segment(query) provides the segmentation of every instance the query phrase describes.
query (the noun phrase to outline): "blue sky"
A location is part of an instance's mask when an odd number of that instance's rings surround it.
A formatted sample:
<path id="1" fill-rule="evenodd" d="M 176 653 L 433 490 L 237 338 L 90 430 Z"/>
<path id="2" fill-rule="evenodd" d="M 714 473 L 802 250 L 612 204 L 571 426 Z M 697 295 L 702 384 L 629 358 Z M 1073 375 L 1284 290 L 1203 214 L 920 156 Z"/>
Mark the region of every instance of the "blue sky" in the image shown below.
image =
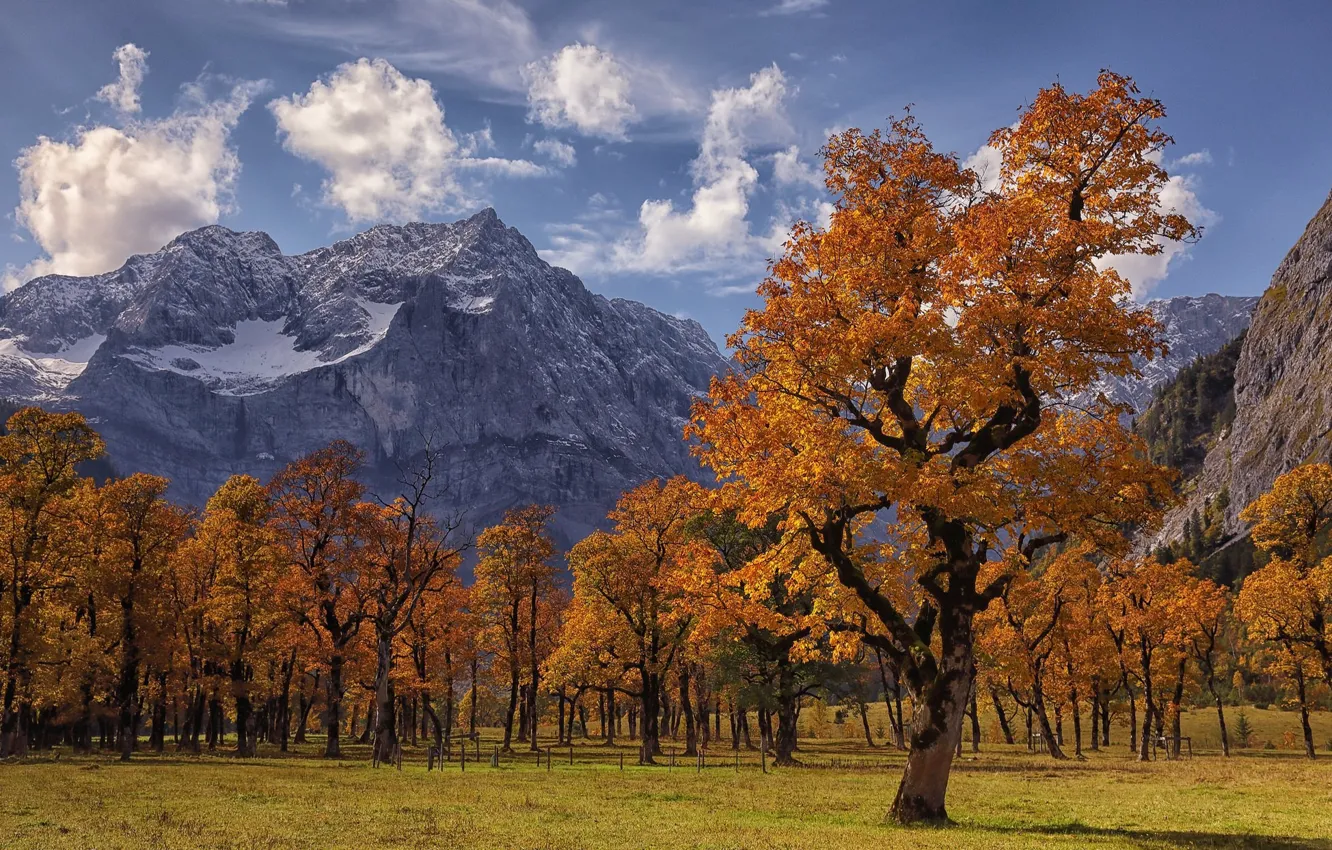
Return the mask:
<path id="1" fill-rule="evenodd" d="M 450 220 L 491 204 L 550 260 L 574 269 L 592 290 L 698 318 L 719 341 L 734 328 L 790 218 L 820 216 L 825 200 L 809 175 L 829 129 L 879 126 L 910 102 L 936 145 L 968 157 L 1040 87 L 1056 79 L 1085 91 L 1103 66 L 1129 75 L 1167 104 L 1179 198 L 1208 223 L 1205 239 L 1138 281 L 1149 295 L 1258 292 L 1332 186 L 1332 64 L 1324 61 L 1332 10 L 1325 2 L 1240 3 L 888 2 L 805 0 L 628 2 L 548 0 L 291 0 L 285 3 L 223 0 L 0 0 L 0 149 L 13 165 L 0 176 L 0 209 L 6 212 L 0 258 L 11 286 L 38 272 L 92 273 L 116 267 L 129 253 L 152 250 L 180 230 L 208 223 L 268 231 L 289 254 L 307 250 L 386 220 Z"/>

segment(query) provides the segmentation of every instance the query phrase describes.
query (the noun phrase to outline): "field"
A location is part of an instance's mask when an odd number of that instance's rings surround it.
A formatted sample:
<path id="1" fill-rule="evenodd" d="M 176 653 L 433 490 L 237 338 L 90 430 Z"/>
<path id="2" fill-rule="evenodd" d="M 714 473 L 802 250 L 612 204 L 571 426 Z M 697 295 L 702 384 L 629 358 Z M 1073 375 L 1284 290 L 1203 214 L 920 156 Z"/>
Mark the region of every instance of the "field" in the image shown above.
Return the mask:
<path id="1" fill-rule="evenodd" d="M 550 765 L 522 752 L 496 770 L 483 761 L 427 774 L 422 751 L 408 750 L 403 770 L 370 768 L 364 747 L 333 764 L 314 757 L 317 741 L 297 753 L 242 761 L 222 756 L 144 756 L 125 766 L 107 757 L 48 757 L 0 766 L 0 846 L 7 848 L 424 848 L 837 847 L 1002 848 L 1037 847 L 1155 848 L 1200 847 L 1332 848 L 1332 754 L 1313 763 L 1279 744 L 1299 720 L 1291 712 L 1247 710 L 1257 739 L 1275 738 L 1277 749 L 1250 748 L 1227 760 L 1207 751 L 1190 760 L 1136 764 L 1121 741 L 1107 752 L 1064 763 L 988 742 L 958 763 L 950 790 L 951 829 L 902 829 L 882 820 L 896 787 L 902 755 L 839 734 L 859 727 L 852 717 L 834 736 L 805 741 L 800 756 L 812 766 L 762 773 L 757 754 L 744 752 L 738 771 L 731 750 L 714 751 L 704 771 L 680 758 L 676 767 L 636 768 L 632 749 L 579 744 L 570 767 L 568 749 L 557 749 Z M 1186 715 L 1185 730 L 1201 742 L 1213 715 L 1196 711 Z M 1319 715 L 1317 733 L 1322 743 L 1332 736 L 1332 717 Z"/>

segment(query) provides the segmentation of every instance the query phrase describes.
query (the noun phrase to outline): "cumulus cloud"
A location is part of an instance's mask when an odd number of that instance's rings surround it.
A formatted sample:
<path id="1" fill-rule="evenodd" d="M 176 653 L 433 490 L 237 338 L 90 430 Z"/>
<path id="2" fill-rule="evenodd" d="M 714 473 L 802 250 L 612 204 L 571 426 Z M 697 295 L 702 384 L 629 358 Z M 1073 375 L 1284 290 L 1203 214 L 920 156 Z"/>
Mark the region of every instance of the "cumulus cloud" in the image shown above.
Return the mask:
<path id="1" fill-rule="evenodd" d="M 986 191 L 994 191 L 998 189 L 1001 181 L 1002 165 L 1002 155 L 999 149 L 987 144 L 981 147 L 962 162 L 963 167 L 972 170 L 977 174 L 982 188 Z"/>
<path id="2" fill-rule="evenodd" d="M 316 163 L 328 173 L 322 185 L 323 202 L 342 210 L 351 222 L 416 218 L 429 210 L 458 211 L 474 203 L 459 175 L 464 171 L 523 177 L 545 174 L 544 168 L 528 161 L 475 155 L 494 146 L 488 127 L 459 139 L 448 127 L 430 81 L 407 77 L 383 59 L 363 59 L 339 66 L 326 80 L 316 80 L 307 92 L 273 100 L 268 106 L 277 122 L 284 147 L 294 155 Z"/>
<path id="3" fill-rule="evenodd" d="M 749 200 L 758 183 L 758 173 L 745 157 L 753 139 L 772 135 L 774 128 L 785 127 L 784 102 L 787 92 L 786 78 L 775 64 L 752 75 L 749 87 L 715 90 L 702 137 L 699 155 L 691 165 L 694 188 L 690 209 L 678 211 L 671 200 L 646 200 L 639 210 L 640 237 L 616 247 L 616 257 L 618 266 L 644 271 L 663 272 L 697 266 L 716 259 L 750 250 Z"/>
<path id="4" fill-rule="evenodd" d="M 576 152 L 573 146 L 564 142 L 554 139 L 543 139 L 536 142 L 533 146 L 534 150 L 550 159 L 552 163 L 560 167 L 567 168 L 575 166 L 577 162 Z"/>
<path id="5" fill-rule="evenodd" d="M 1131 282 L 1135 298 L 1143 299 L 1167 276 L 1173 264 L 1188 257 L 1188 244 L 1171 241 L 1161 241 L 1162 253 L 1153 256 L 1135 255 L 1109 257 L 1099 263 L 1101 267 L 1112 267 Z M 1205 227 L 1217 223 L 1220 219 L 1219 215 L 1202 204 L 1197 195 L 1197 180 L 1185 175 L 1175 175 L 1170 177 L 1160 196 L 1160 207 L 1166 211 L 1177 212 L 1187 217 L 1192 224 Z"/>
<path id="6" fill-rule="evenodd" d="M 625 68 L 612 54 L 593 45 L 577 43 L 565 47 L 546 59 L 527 65 L 524 74 L 528 83 L 529 119 L 551 128 L 573 128 L 586 135 L 613 140 L 624 140 L 629 125 L 637 119 L 637 111 L 629 98 L 630 80 Z"/>
<path id="7" fill-rule="evenodd" d="M 112 55 L 119 65 L 119 76 L 117 80 L 104 86 L 95 97 L 110 104 L 120 113 L 127 116 L 140 112 L 139 89 L 147 72 L 147 62 L 148 52 L 130 42 L 117 48 Z"/>
<path id="8" fill-rule="evenodd" d="M 793 145 L 775 153 L 773 157 L 774 166 L 773 171 L 774 180 L 781 186 L 810 186 L 821 189 L 824 185 L 824 176 L 817 169 L 801 158 L 799 146 Z"/>
<path id="9" fill-rule="evenodd" d="M 1133 255 L 1108 257 L 1098 262 L 1100 268 L 1113 268 L 1131 282 L 1135 298 L 1141 299 L 1151 292 L 1167 276 L 1173 261 L 1187 258 L 1188 245 L 1170 241 L 1160 241 L 1162 252 L 1153 256 Z M 1197 195 L 1197 180 L 1187 175 L 1175 175 L 1170 177 L 1160 196 L 1160 209 L 1184 214 L 1195 226 L 1214 225 L 1220 218 L 1218 214 L 1201 203 Z M 1001 174 L 1002 158 L 1000 151 L 989 145 L 984 145 L 963 161 L 963 165 L 978 173 L 983 190 L 992 191 L 999 187 Z M 1211 160 L 1210 154 L 1205 149 L 1172 162 L 1171 166 L 1208 164 Z M 1161 163 L 1162 156 L 1155 153 L 1153 160 Z"/>
<path id="10" fill-rule="evenodd" d="M 553 259 L 580 271 L 626 271 L 655 274 L 713 269 L 736 264 L 751 266 L 765 257 L 773 245 L 779 243 L 788 221 L 775 221 L 771 233 L 754 234 L 749 221 L 750 201 L 759 184 L 759 174 L 748 158 L 751 147 L 790 133 L 783 106 L 788 90 L 784 75 L 775 64 L 752 75 L 749 86 L 714 90 L 698 153 L 691 165 L 693 189 L 690 207 L 679 210 L 670 199 L 644 201 L 639 208 L 637 227 L 609 238 L 594 233 L 585 225 L 573 225 L 553 233 Z"/>
<path id="11" fill-rule="evenodd" d="M 240 163 L 229 137 L 241 114 L 267 84 L 263 82 L 232 82 L 226 95 L 211 100 L 202 81 L 184 87 L 181 106 L 167 118 L 128 121 L 122 126 L 79 127 L 67 141 L 42 137 L 18 154 L 19 201 L 14 220 L 30 233 L 45 255 L 23 269 L 6 274 L 6 290 L 38 275 L 52 273 L 87 275 L 113 270 L 132 254 L 155 250 L 185 230 L 213 223 L 231 209 Z M 120 80 L 111 96 L 120 113 L 137 110 L 136 81 L 146 69 L 141 51 L 128 45 L 115 52 L 122 69 Z"/>
<path id="12" fill-rule="evenodd" d="M 829 5 L 830 0 L 781 0 L 778 4 L 762 12 L 763 16 L 780 15 L 791 15 L 818 11 Z"/>

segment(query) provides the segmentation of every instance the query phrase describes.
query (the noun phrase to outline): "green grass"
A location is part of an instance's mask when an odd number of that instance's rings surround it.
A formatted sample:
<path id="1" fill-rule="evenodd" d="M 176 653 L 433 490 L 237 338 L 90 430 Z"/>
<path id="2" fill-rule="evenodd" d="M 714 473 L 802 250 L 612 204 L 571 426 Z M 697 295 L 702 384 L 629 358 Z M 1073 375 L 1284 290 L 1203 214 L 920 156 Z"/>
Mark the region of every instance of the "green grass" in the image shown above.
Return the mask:
<path id="1" fill-rule="evenodd" d="M 1269 742 L 1279 750 L 1303 752 L 1303 735 L 1298 711 L 1272 707 L 1265 710 L 1246 705 L 1244 712 L 1252 731 L 1252 749 L 1262 749 Z M 834 709 L 825 709 L 822 717 L 814 705 L 802 710 L 799 726 L 802 736 L 825 741 L 865 741 L 859 716 L 848 715 L 840 725 L 834 722 Z M 1221 752 L 1220 736 L 1214 707 L 1185 708 L 1181 720 L 1182 734 L 1191 736 L 1195 753 Z M 1311 714 L 1311 722 L 1316 748 L 1332 757 L 1332 712 L 1321 711 Z M 982 742 L 996 743 L 1002 740 L 996 718 L 989 707 L 981 705 Z M 890 728 L 885 707 L 880 703 L 870 706 L 870 727 L 878 741 Z M 1121 750 L 1128 743 L 1127 717 L 1117 717 L 1112 722 L 1112 739 Z M 1226 716 L 1232 747 L 1237 743 L 1236 728 L 1239 718 L 1239 707 L 1226 706 Z M 1023 716 L 1009 717 L 1014 737 L 1021 742 L 1026 730 Z M 1065 717 L 1064 726 L 1067 748 L 1071 754 L 1073 729 L 1071 717 Z M 1089 744 L 1091 721 L 1084 711 L 1082 719 L 1084 746 Z M 969 721 L 964 727 L 964 736 L 970 741 Z"/>
<path id="2" fill-rule="evenodd" d="M 48 756 L 0 765 L 0 848 L 415 848 L 438 847 L 521 848 L 840 848 L 1110 848 L 1241 847 L 1332 848 L 1332 756 L 1310 763 L 1291 750 L 1248 750 L 1228 760 L 1212 754 L 1177 762 L 1135 763 L 1122 742 L 1084 762 L 1057 762 L 1014 748 L 985 744 L 981 755 L 966 754 L 955 770 L 948 798 L 953 829 L 899 828 L 884 821 L 899 778 L 903 755 L 846 737 L 804 741 L 800 758 L 820 765 L 762 773 L 756 753 L 745 753 L 738 773 L 730 750 L 715 751 L 703 773 L 691 762 L 672 769 L 635 767 L 632 750 L 580 744 L 570 767 L 567 748 L 537 769 L 534 756 L 520 753 L 495 770 L 484 762 L 427 774 L 421 749 L 408 749 L 403 770 L 370 768 L 365 747 L 354 747 L 343 762 L 316 759 L 317 742 L 284 757 L 266 752 L 258 760 L 145 754 L 125 766 L 108 756 Z M 1252 724 L 1277 730 L 1297 718 L 1289 713 L 1248 711 Z M 1332 718 L 1319 716 L 1320 728 L 1332 728 Z M 1210 717 L 1197 711 L 1185 725 Z"/>

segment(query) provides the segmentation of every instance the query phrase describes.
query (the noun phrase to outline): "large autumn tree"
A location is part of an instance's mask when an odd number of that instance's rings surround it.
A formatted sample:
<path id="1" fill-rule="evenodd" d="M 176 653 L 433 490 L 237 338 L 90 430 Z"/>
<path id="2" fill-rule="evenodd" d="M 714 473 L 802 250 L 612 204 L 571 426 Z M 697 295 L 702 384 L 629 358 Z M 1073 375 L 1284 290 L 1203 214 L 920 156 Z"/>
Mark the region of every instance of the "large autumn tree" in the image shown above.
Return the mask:
<path id="1" fill-rule="evenodd" d="M 1328 526 L 1332 523 L 1332 464 L 1312 463 L 1294 468 L 1277 479 L 1270 490 L 1244 509 L 1240 518 L 1253 524 L 1251 533 L 1255 544 L 1272 558 L 1267 564 L 1244 580 L 1235 610 L 1253 638 L 1269 641 L 1279 647 L 1280 666 L 1294 682 L 1301 709 L 1307 755 L 1313 759 L 1315 752 L 1308 714 L 1307 670 L 1317 670 L 1332 685 L 1332 557 L 1326 554 Z"/>
<path id="2" fill-rule="evenodd" d="M 1159 163 L 1170 138 L 1156 125 L 1166 110 L 1124 77 L 1105 71 L 1090 94 L 1076 94 L 1057 84 L 1041 91 L 1014 124 L 991 135 L 998 173 L 979 175 L 933 147 L 913 117 L 894 121 L 886 132 L 849 130 L 830 139 L 825 152 L 826 184 L 836 203 L 827 228 L 799 223 L 759 290 L 764 302 L 730 339 L 740 369 L 714 383 L 709 398 L 697 405 L 693 430 L 702 458 L 723 477 L 742 477 L 755 494 L 746 511 L 758 523 L 774 512 L 787 513 L 888 637 L 878 645 L 898 662 L 914 703 L 911 750 L 891 815 L 900 822 L 944 821 L 947 783 L 973 676 L 973 618 L 1005 591 L 1011 573 L 991 569 L 997 551 L 1019 538 L 1030 554 L 1073 533 L 1102 530 L 1153 499 L 1122 467 L 1134 463 L 1134 446 L 1105 405 L 1086 413 L 1064 404 L 1105 375 L 1134 375 L 1133 356 L 1152 357 L 1162 351 L 1158 326 L 1148 311 L 1130 303 L 1130 283 L 1109 264 L 1115 256 L 1160 254 L 1164 242 L 1197 235 L 1187 219 L 1162 205 L 1168 176 Z M 921 603 L 911 612 L 878 590 L 887 576 L 913 575 Z M 874 526 L 891 544 L 872 562 L 856 557 L 850 538 L 861 526 Z M 1079 416 L 1101 425 L 1084 427 L 1070 422 Z M 1080 477 L 1059 474 L 1080 464 Z"/>
<path id="3" fill-rule="evenodd" d="M 536 687 L 539 680 L 539 654 L 536 648 L 539 603 L 553 591 L 554 568 L 550 562 L 555 547 L 548 528 L 555 508 L 539 505 L 530 505 L 509 510 L 501 523 L 482 532 L 476 539 L 480 558 L 476 568 L 472 600 L 485 626 L 486 636 L 497 658 L 502 658 L 509 675 L 509 700 L 505 715 L 503 750 L 511 751 L 514 715 L 517 710 L 524 660 L 527 664 L 531 686 L 526 693 L 525 716 L 536 716 Z M 537 749 L 537 741 L 531 740 L 531 748 Z"/>
<path id="4" fill-rule="evenodd" d="M 428 441 L 420 464 L 399 476 L 400 493 L 390 502 L 385 502 L 374 516 L 368 558 L 374 565 L 371 571 L 369 618 L 376 637 L 375 714 L 374 756 L 377 762 L 392 762 L 400 731 L 395 722 L 393 673 L 395 640 L 408 626 L 426 594 L 438 594 L 454 582 L 461 546 L 457 532 L 461 522 L 458 517 L 438 517 L 430 513 L 436 494 L 439 459 L 437 450 Z"/>
<path id="5" fill-rule="evenodd" d="M 0 440 L 0 623 L 4 632 L 4 669 L 3 702 L 0 706 L 0 757 L 26 752 L 26 730 L 21 722 L 30 710 L 25 694 L 33 671 L 34 651 L 37 640 L 35 614 L 59 580 L 61 555 L 49 544 L 58 537 L 57 526 L 70 524 L 68 496 L 78 480 L 76 465 L 102 455 L 103 442 L 78 413 L 51 413 L 32 407 L 18 411 L 8 420 Z"/>
<path id="6" fill-rule="evenodd" d="M 778 724 L 774 738 L 776 766 L 796 764 L 798 701 L 825 680 L 828 669 L 824 663 L 833 653 L 829 621 L 818 608 L 829 578 L 826 574 L 812 578 L 805 562 L 812 554 L 804 538 L 781 534 L 779 517 L 775 515 L 758 529 L 737 520 L 737 507 L 749 498 L 744 488 L 728 487 L 712 493 L 699 514 L 688 523 L 690 546 L 677 575 L 686 606 L 695 618 L 690 640 L 696 645 L 735 641 L 747 650 L 743 655 L 770 690 L 777 709 Z"/>
<path id="7" fill-rule="evenodd" d="M 254 725 L 253 696 L 255 670 L 263 651 L 289 620 L 278 601 L 277 590 L 281 576 L 283 554 L 269 522 L 271 508 L 264 486 L 255 478 L 239 474 L 227 480 L 209 500 L 194 536 L 188 541 L 177 559 L 173 600 L 201 585 L 207 589 L 202 614 L 206 664 L 209 660 L 226 675 L 234 704 L 238 755 L 253 755 L 257 744 Z M 181 607 L 180 642 L 189 650 L 196 641 L 189 605 Z M 193 679 L 194 662 L 188 668 Z"/>
<path id="8" fill-rule="evenodd" d="M 574 546 L 568 557 L 574 580 L 574 607 L 611 620 L 615 626 L 602 648 L 636 683 L 620 682 L 620 689 L 639 700 L 641 731 L 640 762 L 650 765 L 660 752 L 661 691 L 667 675 L 683 649 L 693 614 L 682 590 L 679 573 L 689 568 L 690 552 L 689 524 L 703 506 L 702 488 L 681 476 L 664 481 L 652 480 L 623 494 L 609 517 L 614 524 L 612 532 L 595 532 Z"/>
<path id="9" fill-rule="evenodd" d="M 270 525 L 283 546 L 286 568 L 280 587 L 281 598 L 291 614 L 316 636 L 325 670 L 326 757 L 339 758 L 345 667 L 357 636 L 370 615 L 369 607 L 376 580 L 374 561 L 367 557 L 366 547 L 378 511 L 375 506 L 361 501 L 365 487 L 353 478 L 362 465 L 362 452 L 344 441 L 336 442 L 290 464 L 275 477 L 268 487 L 272 510 Z"/>

